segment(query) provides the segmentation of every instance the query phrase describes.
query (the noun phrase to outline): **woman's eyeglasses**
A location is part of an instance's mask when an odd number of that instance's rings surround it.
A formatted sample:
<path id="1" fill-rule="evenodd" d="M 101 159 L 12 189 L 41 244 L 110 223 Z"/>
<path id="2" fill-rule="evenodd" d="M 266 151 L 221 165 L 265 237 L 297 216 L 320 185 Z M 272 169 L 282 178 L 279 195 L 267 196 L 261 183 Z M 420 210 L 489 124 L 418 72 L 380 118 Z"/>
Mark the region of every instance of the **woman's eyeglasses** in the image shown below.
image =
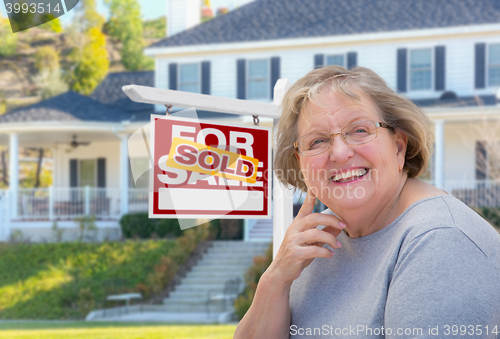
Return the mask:
<path id="1" fill-rule="evenodd" d="M 339 132 L 328 135 L 323 133 L 313 133 L 307 134 L 301 137 L 294 143 L 294 147 L 304 156 L 314 156 L 327 151 L 333 143 L 333 139 L 335 135 L 340 134 L 347 144 L 356 145 L 365 144 L 373 140 L 377 137 L 377 128 L 381 127 L 383 128 L 394 129 L 383 122 L 375 122 L 371 120 L 365 120 L 363 121 L 359 121 L 346 126 Z"/>

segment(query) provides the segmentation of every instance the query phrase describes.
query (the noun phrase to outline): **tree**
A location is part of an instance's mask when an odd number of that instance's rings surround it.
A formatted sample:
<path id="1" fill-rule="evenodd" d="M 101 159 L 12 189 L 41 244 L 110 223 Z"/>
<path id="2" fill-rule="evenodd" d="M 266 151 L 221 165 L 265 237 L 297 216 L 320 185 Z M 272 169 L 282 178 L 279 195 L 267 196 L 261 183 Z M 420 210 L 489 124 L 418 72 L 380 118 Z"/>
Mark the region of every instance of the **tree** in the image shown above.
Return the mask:
<path id="1" fill-rule="evenodd" d="M 64 81 L 62 72 L 60 67 L 56 67 L 58 68 L 52 69 L 48 68 L 43 70 L 38 74 L 33 77 L 33 82 L 39 90 L 39 94 L 43 99 L 47 99 L 67 91 L 68 87 L 67 83 Z"/>
<path id="2" fill-rule="evenodd" d="M 143 23 L 141 19 L 140 4 L 135 0 L 106 0 L 110 10 L 110 18 L 108 23 L 109 35 L 120 41 L 122 45 L 120 52 L 122 63 L 127 70 L 133 71 L 152 68 L 153 64 L 152 60 L 143 55 L 144 42 L 143 37 Z"/>
<path id="3" fill-rule="evenodd" d="M 55 33 L 60 33 L 63 31 L 63 27 L 61 23 L 59 18 L 56 18 L 52 20 L 47 22 L 46 23 L 39 26 L 42 29 L 54 32 Z"/>
<path id="4" fill-rule="evenodd" d="M 0 11 L 0 56 L 11 56 L 15 54 L 17 49 L 17 35 L 13 33 L 10 27 L 9 20 L 5 18 L 3 18 Z"/>
<path id="5" fill-rule="evenodd" d="M 94 27 L 89 30 L 86 35 L 87 41 L 82 49 L 81 54 L 76 56 L 79 59 L 76 68 L 74 69 L 73 76 L 72 89 L 75 91 L 88 96 L 93 90 L 105 77 L 109 68 L 109 63 L 108 54 L 105 47 L 106 46 L 105 37 L 103 33 L 98 28 Z"/>
<path id="6" fill-rule="evenodd" d="M 86 95 L 90 94 L 93 90 L 105 77 L 109 68 L 109 63 L 105 37 L 101 30 L 105 19 L 95 10 L 95 0 L 81 0 L 76 15 L 76 19 L 72 30 L 77 32 L 77 42 L 78 46 L 73 51 L 70 58 L 74 64 L 71 74 L 71 87 L 73 90 Z"/>
<path id="7" fill-rule="evenodd" d="M 45 69 L 49 70 L 53 70 L 59 67 L 59 56 L 57 52 L 53 47 L 49 46 L 43 46 L 36 51 L 34 55 L 35 61 L 34 65 L 35 69 L 39 72 L 43 71 Z"/>

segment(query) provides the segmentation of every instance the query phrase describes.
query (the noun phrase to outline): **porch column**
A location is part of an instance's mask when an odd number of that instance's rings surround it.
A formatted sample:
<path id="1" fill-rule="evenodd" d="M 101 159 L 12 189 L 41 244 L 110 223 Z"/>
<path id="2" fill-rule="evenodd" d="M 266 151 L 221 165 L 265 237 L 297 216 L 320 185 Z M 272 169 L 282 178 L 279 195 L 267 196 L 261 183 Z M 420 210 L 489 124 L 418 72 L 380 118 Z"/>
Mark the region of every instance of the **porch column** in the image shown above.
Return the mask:
<path id="1" fill-rule="evenodd" d="M 19 154 L 18 133 L 10 133 L 9 156 L 9 185 L 11 204 L 11 218 L 16 219 L 18 215 L 18 198 L 18 194 L 19 182 L 18 184 L 19 176 L 19 169 L 18 152 Z"/>
<path id="2" fill-rule="evenodd" d="M 444 124 L 444 120 L 434 120 L 435 128 L 435 153 L 434 170 L 433 168 L 434 176 L 434 186 L 440 189 L 445 189 L 444 180 Z"/>
<path id="3" fill-rule="evenodd" d="M 121 215 L 128 213 L 128 203 L 129 197 L 128 199 L 129 189 L 129 170 L 128 147 L 128 140 L 129 134 L 121 135 L 120 158 L 120 209 Z"/>

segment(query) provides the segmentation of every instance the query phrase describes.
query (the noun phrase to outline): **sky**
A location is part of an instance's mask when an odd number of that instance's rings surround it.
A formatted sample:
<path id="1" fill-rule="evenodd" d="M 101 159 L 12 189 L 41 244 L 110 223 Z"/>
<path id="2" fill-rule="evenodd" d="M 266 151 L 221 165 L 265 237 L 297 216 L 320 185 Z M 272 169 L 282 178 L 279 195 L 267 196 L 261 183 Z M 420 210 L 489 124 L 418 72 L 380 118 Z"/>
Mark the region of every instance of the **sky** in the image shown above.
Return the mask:
<path id="1" fill-rule="evenodd" d="M 141 12 L 144 20 L 155 19 L 166 14 L 166 8 L 167 0 L 139 0 L 141 7 Z M 248 2 L 248 0 L 210 0 L 211 6 L 215 12 L 217 8 L 222 7 L 228 7 L 230 10 L 241 4 Z M 109 14 L 107 7 L 103 0 L 96 0 L 97 4 L 97 8 L 100 13 L 107 18 Z M 71 20 L 74 9 L 68 13 L 60 17 L 61 22 L 65 25 L 69 23 Z M 3 17 L 7 17 L 5 6 L 3 1 L 0 1 L 0 9 Z"/>

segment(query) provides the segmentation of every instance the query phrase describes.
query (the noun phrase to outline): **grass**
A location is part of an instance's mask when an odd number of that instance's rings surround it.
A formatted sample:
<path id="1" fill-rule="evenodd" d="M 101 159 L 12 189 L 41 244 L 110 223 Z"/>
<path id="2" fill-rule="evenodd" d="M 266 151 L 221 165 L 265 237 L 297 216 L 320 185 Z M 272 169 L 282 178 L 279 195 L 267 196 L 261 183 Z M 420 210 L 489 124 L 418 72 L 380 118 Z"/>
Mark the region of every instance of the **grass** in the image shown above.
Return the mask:
<path id="1" fill-rule="evenodd" d="M 92 308 L 98 308 L 106 293 L 104 284 L 111 279 L 120 279 L 126 282 L 126 287 L 132 291 L 137 284 L 144 282 L 148 274 L 154 271 L 154 265 L 158 263 L 162 255 L 167 255 L 176 242 L 163 240 L 150 241 L 128 241 L 112 243 L 4 244 L 0 244 L 0 319 L 45 319 L 64 320 L 83 318 L 86 314 L 79 306 L 85 302 L 91 303 Z M 87 297 L 81 301 L 82 289 L 88 289 Z"/>
<path id="2" fill-rule="evenodd" d="M 0 322 L 0 338 L 17 339 L 25 339 L 29 338 L 44 339 L 153 339 L 229 339 L 233 337 L 237 325 L 172 325 L 144 323 L 131 324 L 127 323 L 111 323 L 66 322 Z"/>

